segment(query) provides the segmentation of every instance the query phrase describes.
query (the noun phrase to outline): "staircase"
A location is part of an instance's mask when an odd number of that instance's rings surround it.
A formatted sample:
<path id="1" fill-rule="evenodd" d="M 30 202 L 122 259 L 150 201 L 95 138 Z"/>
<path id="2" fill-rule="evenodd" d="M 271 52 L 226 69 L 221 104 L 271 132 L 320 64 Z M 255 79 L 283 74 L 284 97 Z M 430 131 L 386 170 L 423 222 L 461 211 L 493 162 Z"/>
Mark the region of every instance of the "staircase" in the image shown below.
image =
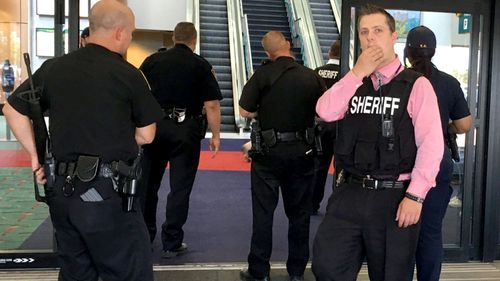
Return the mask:
<path id="1" fill-rule="evenodd" d="M 309 0 L 313 16 L 314 23 L 316 27 L 316 31 L 320 42 L 320 46 L 322 51 L 325 62 L 329 60 L 328 54 L 330 47 L 335 40 L 340 37 L 338 28 L 336 22 L 334 18 L 330 0 Z"/>
<path id="2" fill-rule="evenodd" d="M 212 64 L 222 92 L 223 98 L 221 102 L 221 132 L 236 132 L 236 128 L 234 116 L 232 82 L 232 78 L 230 62 L 229 41 L 228 22 L 226 0 L 200 0 L 200 55 Z"/>
<path id="3" fill-rule="evenodd" d="M 252 63 L 255 71 L 267 57 L 261 44 L 261 40 L 266 33 L 270 31 L 281 31 L 287 39 L 291 39 L 291 33 L 284 0 L 242 0 L 243 6 L 243 13 L 247 14 L 248 18 L 248 25 L 250 37 L 250 42 L 252 53 Z M 297 61 L 302 64 L 302 56 L 300 48 L 293 48 Z"/>

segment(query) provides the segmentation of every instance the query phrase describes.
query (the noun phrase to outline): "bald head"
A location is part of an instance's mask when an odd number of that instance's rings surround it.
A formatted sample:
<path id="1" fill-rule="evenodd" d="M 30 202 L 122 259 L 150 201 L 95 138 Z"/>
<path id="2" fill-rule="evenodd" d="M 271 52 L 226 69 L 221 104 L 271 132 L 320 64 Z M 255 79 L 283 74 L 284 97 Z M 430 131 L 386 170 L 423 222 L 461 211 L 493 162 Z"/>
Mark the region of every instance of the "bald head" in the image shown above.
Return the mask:
<path id="1" fill-rule="evenodd" d="M 101 0 L 96 3 L 91 9 L 89 19 L 90 25 L 90 29 L 91 33 L 96 32 L 100 30 L 111 30 L 119 27 L 123 27 L 127 25 L 129 21 L 134 19 L 133 13 L 130 8 L 119 2 L 115 0 Z"/>
<path id="2" fill-rule="evenodd" d="M 89 25 L 90 31 L 89 42 L 101 45 L 115 52 L 124 54 L 130 43 L 132 38 L 132 33 L 135 29 L 135 20 L 133 12 L 130 8 L 116 0 L 100 0 L 91 8 L 89 18 Z"/>
<path id="3" fill-rule="evenodd" d="M 269 57 L 274 60 L 276 58 L 280 56 L 291 56 L 290 51 L 290 43 L 286 39 L 282 33 L 278 31 L 271 31 L 266 33 L 261 42 L 264 49 Z"/>

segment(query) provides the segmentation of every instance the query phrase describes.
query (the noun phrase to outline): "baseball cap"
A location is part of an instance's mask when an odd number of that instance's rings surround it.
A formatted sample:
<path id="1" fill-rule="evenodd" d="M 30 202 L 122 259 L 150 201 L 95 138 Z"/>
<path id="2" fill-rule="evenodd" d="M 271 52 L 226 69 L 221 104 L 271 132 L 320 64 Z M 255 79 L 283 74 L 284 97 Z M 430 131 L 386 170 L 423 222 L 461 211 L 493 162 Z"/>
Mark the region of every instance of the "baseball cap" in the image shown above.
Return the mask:
<path id="1" fill-rule="evenodd" d="M 87 28 L 83 29 L 83 31 L 82 31 L 80 36 L 83 38 L 84 38 L 88 37 L 90 33 L 89 31 L 89 27 L 85 27 Z"/>
<path id="2" fill-rule="evenodd" d="M 436 49 L 436 38 L 434 33 L 428 28 L 424 26 L 419 26 L 410 30 L 407 36 L 406 47 L 413 48 L 421 48 Z"/>

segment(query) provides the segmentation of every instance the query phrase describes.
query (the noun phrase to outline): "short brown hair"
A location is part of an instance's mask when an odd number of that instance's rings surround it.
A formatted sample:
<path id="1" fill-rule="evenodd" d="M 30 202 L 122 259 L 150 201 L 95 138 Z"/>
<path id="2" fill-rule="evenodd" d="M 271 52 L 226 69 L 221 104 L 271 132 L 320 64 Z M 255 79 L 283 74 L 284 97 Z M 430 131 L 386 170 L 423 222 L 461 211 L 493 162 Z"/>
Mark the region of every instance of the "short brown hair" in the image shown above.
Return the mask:
<path id="1" fill-rule="evenodd" d="M 340 51 L 341 43 L 340 39 L 337 39 L 331 46 L 328 54 L 330 59 L 338 59 L 340 56 Z"/>
<path id="2" fill-rule="evenodd" d="M 174 41 L 179 42 L 189 42 L 196 39 L 197 37 L 197 32 L 195 27 L 193 23 L 187 22 L 179 22 L 174 29 L 173 37 Z"/>
<path id="3" fill-rule="evenodd" d="M 360 7 L 357 23 L 359 28 L 360 21 L 363 16 L 365 16 L 373 14 L 381 14 L 385 16 L 386 17 L 386 21 L 391 31 L 391 32 L 395 32 L 396 30 L 394 17 L 390 14 L 384 9 L 378 6 L 371 4 L 366 4 Z"/>

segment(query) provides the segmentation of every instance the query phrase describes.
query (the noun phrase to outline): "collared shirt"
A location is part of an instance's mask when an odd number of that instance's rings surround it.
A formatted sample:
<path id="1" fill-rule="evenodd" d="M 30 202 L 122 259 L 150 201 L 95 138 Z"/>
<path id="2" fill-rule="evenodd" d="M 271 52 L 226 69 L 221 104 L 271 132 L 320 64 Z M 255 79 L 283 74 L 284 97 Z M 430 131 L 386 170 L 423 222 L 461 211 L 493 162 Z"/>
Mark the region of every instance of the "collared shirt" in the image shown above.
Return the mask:
<path id="1" fill-rule="evenodd" d="M 436 95 L 432 86 L 428 80 L 424 77 L 420 77 L 415 82 L 411 92 L 407 108 L 407 111 L 412 120 L 413 125 L 415 129 L 415 141 L 418 149 L 414 168 L 410 174 L 400 174 L 399 180 L 412 179 L 407 191 L 408 192 L 424 199 L 431 187 L 436 185 L 435 179 L 438 172 L 443 154 L 444 144 L 440 120 L 440 115 Z M 316 111 L 323 120 L 329 122 L 343 119 L 348 109 L 349 101 L 354 95 L 356 91 L 364 82 L 356 77 L 351 70 L 338 82 L 322 95 L 316 106 Z M 382 86 L 388 83 L 403 69 L 397 56 L 391 63 L 375 71 L 370 77 L 376 90 L 379 86 L 378 78 L 380 77 Z"/>
<path id="2" fill-rule="evenodd" d="M 340 65 L 340 63 L 339 59 L 329 59 L 327 63 L 328 64 Z"/>

